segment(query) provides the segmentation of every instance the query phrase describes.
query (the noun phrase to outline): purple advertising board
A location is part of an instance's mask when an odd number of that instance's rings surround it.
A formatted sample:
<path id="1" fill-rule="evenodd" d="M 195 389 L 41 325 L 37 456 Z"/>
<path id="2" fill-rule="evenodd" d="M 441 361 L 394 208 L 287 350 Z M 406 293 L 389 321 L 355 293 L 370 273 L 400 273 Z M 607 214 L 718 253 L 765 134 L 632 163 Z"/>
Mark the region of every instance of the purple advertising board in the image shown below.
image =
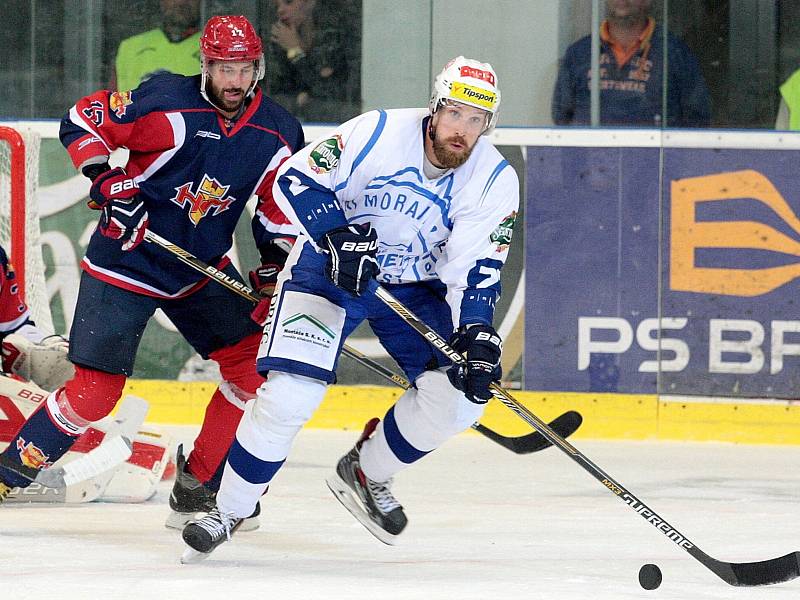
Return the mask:
<path id="1" fill-rule="evenodd" d="M 735 149 L 529 147 L 527 151 L 526 248 L 526 323 L 524 381 L 526 389 L 714 396 L 795 398 L 800 390 L 800 258 L 800 181 L 796 151 Z"/>

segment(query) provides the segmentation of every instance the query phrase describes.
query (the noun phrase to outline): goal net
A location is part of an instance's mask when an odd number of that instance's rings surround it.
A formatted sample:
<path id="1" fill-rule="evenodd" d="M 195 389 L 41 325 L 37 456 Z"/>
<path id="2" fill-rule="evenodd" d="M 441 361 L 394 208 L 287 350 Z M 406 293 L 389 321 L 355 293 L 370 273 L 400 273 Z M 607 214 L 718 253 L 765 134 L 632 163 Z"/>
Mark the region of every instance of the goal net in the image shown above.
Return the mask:
<path id="1" fill-rule="evenodd" d="M 40 137 L 36 132 L 0 126 L 0 242 L 10 257 L 19 281 L 24 283 L 24 297 L 38 326 L 49 333 L 54 331 L 45 279 L 45 273 L 40 240 L 39 211 L 37 198 Z"/>

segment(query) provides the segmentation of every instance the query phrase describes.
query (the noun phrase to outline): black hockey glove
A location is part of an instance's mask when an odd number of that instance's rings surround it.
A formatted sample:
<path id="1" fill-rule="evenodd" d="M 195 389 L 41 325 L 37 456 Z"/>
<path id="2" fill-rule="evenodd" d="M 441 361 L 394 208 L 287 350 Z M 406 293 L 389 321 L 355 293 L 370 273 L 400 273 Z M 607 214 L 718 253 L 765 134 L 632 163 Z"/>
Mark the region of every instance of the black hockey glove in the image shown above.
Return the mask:
<path id="1" fill-rule="evenodd" d="M 264 325 L 267 319 L 272 296 L 276 285 L 278 276 L 284 265 L 288 255 L 286 249 L 280 244 L 271 242 L 259 248 L 262 264 L 249 272 L 249 280 L 252 288 L 263 298 L 251 313 L 251 318 L 257 323 Z M 286 246 L 290 248 L 293 240 L 286 237 Z"/>
<path id="2" fill-rule="evenodd" d="M 480 404 L 486 403 L 493 395 L 489 387 L 491 383 L 500 381 L 502 373 L 500 362 L 502 347 L 502 342 L 499 335 L 491 326 L 477 324 L 467 327 L 463 326 L 450 337 L 449 344 L 452 348 L 462 354 L 466 353 L 466 362 L 459 365 L 454 365 L 448 369 L 447 374 L 452 385 L 463 392 L 470 401 Z"/>
<path id="3" fill-rule="evenodd" d="M 376 233 L 369 223 L 347 225 L 336 228 L 326 233 L 319 244 L 328 254 L 326 269 L 326 275 L 336 286 L 353 294 L 359 296 L 365 292 L 368 282 L 376 277 L 380 271 L 376 258 L 378 243 Z"/>

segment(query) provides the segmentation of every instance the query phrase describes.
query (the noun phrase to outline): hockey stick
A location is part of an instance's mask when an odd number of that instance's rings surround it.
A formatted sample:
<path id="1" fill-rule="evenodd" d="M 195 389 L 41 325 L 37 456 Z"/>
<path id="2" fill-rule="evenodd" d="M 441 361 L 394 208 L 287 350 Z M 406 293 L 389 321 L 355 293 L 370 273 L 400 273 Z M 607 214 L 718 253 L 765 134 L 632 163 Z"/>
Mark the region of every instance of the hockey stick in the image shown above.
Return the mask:
<path id="1" fill-rule="evenodd" d="M 190 253 L 148 229 L 143 236 L 145 240 L 161 247 L 175 255 L 180 261 L 234 292 L 256 304 L 264 299 L 252 289 L 237 279 L 202 261 Z M 510 437 L 504 436 L 476 422 L 472 428 L 496 443 L 517 454 L 527 454 L 548 448 L 552 443 L 536 431 L 519 437 Z M 342 347 L 344 354 L 392 382 L 406 389 L 410 386 L 409 382 L 346 344 Z M 578 429 L 583 421 L 581 415 L 574 411 L 566 411 L 549 424 L 563 437 L 568 437 Z"/>
<path id="2" fill-rule="evenodd" d="M 800 552 L 795 551 L 780 557 L 757 562 L 735 563 L 720 561 L 708 555 L 627 489 L 555 432 L 550 427 L 498 385 L 492 384 L 491 388 L 496 397 L 507 407 L 565 453 L 648 522 L 661 531 L 672 541 L 731 586 L 760 586 L 788 581 L 800 577 Z M 445 340 L 416 316 L 373 279 L 369 289 L 392 310 L 455 364 L 463 364 L 467 361 L 462 355 L 450 347 Z"/>
<path id="3" fill-rule="evenodd" d="M 139 427 L 143 422 L 149 406 L 145 400 L 132 396 L 128 396 L 118 410 L 112 425 L 106 434 L 109 441 L 105 441 L 84 455 L 61 466 L 41 470 L 27 465 L 14 463 L 4 455 L 0 455 L 0 465 L 27 479 L 32 483 L 38 483 L 46 487 L 58 489 L 86 481 L 109 471 L 125 462 L 132 454 L 132 440 Z"/>
<path id="4" fill-rule="evenodd" d="M 553 444 L 535 430 L 529 434 L 516 437 L 510 437 L 504 436 L 478 423 L 474 423 L 471 427 L 488 438 L 516 454 L 527 454 L 543 450 L 549 447 Z M 408 389 L 412 386 L 406 379 L 373 360 L 354 348 L 344 345 L 343 353 L 374 372 L 404 389 Z M 567 438 L 578 429 L 582 423 L 582 416 L 577 411 L 567 411 L 547 424 L 562 437 Z"/>

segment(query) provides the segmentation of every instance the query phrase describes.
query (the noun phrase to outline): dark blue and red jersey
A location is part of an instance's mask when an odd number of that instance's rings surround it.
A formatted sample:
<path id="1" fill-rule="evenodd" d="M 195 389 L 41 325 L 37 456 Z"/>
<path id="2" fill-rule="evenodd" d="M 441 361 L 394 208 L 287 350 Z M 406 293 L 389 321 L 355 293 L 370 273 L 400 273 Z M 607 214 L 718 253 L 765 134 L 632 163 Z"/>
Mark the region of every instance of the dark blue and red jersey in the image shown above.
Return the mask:
<path id="1" fill-rule="evenodd" d="M 200 95 L 200 76 L 188 77 L 164 73 L 151 78 L 130 92 L 98 91 L 77 101 L 61 122 L 60 137 L 76 168 L 105 160 L 114 149 L 127 148 L 130 152 L 125 171 L 136 180 L 151 221 L 148 228 L 205 261 L 220 268 L 230 261 L 225 255 L 231 248 L 234 229 L 249 198 L 255 194 L 259 198 L 252 229 L 259 248 L 278 236 L 295 235 L 295 228 L 289 224 L 272 200 L 271 188 L 279 164 L 305 145 L 302 127 L 292 115 L 257 89 L 245 112 L 228 127 L 225 118 Z M 94 232 L 81 267 L 91 275 L 108 283 L 143 294 L 165 298 L 181 297 L 205 282 L 201 275 L 170 257 L 163 249 L 145 242 L 132 251 L 122 251 L 119 242 Z"/>

